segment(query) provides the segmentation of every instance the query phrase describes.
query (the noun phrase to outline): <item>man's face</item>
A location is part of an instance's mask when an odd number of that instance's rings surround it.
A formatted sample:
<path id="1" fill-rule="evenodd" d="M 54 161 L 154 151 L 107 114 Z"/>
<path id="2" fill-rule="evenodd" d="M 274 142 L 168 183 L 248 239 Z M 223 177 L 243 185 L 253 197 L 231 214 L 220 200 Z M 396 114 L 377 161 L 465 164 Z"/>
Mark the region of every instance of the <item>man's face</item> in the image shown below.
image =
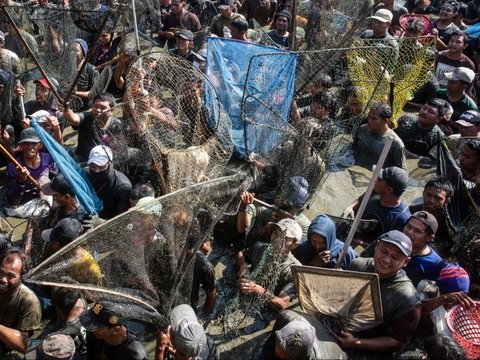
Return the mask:
<path id="1" fill-rule="evenodd" d="M 94 163 L 91 163 L 88 165 L 90 172 L 97 173 L 97 174 L 105 172 L 109 167 L 110 163 L 108 163 L 102 166 L 100 166 Z"/>
<path id="2" fill-rule="evenodd" d="M 480 166 L 480 160 L 477 154 L 474 150 L 471 149 L 465 144 L 462 149 L 459 159 L 459 164 L 462 171 L 463 172 L 472 173 L 476 173 L 477 170 Z"/>
<path id="3" fill-rule="evenodd" d="M 100 45 L 104 46 L 108 46 L 111 40 L 112 34 L 110 33 L 105 32 L 100 35 L 99 40 Z"/>
<path id="4" fill-rule="evenodd" d="M 359 99 L 355 96 L 349 96 L 348 101 L 348 106 L 350 111 L 352 115 L 358 115 L 362 112 L 363 108 L 363 106 Z"/>
<path id="5" fill-rule="evenodd" d="M 410 261 L 410 257 L 405 256 L 402 252 L 398 247 L 394 245 L 380 240 L 377 244 L 375 248 L 374 259 L 374 265 L 375 273 L 377 273 L 381 279 L 384 278 L 389 278 L 395 276 L 399 270 L 403 268 Z"/>
<path id="6" fill-rule="evenodd" d="M 23 157 L 27 159 L 34 159 L 37 155 L 42 147 L 42 143 L 32 142 L 24 142 L 20 144 L 20 147 L 22 151 Z"/>
<path id="7" fill-rule="evenodd" d="M 442 20 L 453 20 L 453 19 L 456 15 L 456 13 L 451 5 L 447 4 L 446 4 L 442 6 L 442 7 L 439 14 L 439 18 Z"/>
<path id="8" fill-rule="evenodd" d="M 381 196 L 387 193 L 388 190 L 391 189 L 390 185 L 383 179 L 379 177 L 378 177 L 374 185 L 374 191 L 380 196 Z"/>
<path id="9" fill-rule="evenodd" d="M 461 137 L 477 137 L 480 132 L 480 125 L 465 126 L 458 124 L 457 123 L 459 131 Z"/>
<path id="10" fill-rule="evenodd" d="M 279 16 L 276 21 L 276 28 L 281 31 L 286 31 L 288 27 L 288 20 L 286 17 L 280 16 Z"/>
<path id="11" fill-rule="evenodd" d="M 464 42 L 464 37 L 462 36 L 456 35 L 452 35 L 448 43 L 448 50 L 452 53 L 460 53 L 465 49 L 466 45 Z"/>
<path id="12" fill-rule="evenodd" d="M 231 13 L 232 15 L 232 10 L 230 6 L 227 8 L 225 8 L 219 9 L 220 14 L 222 18 L 226 19 L 230 19 Z"/>
<path id="13" fill-rule="evenodd" d="M 372 30 L 375 37 L 381 37 L 385 36 L 390 25 L 390 23 L 388 22 L 382 22 L 376 19 L 372 19 Z"/>
<path id="14" fill-rule="evenodd" d="M 49 90 L 42 85 L 41 84 L 37 84 L 35 89 L 35 93 L 36 101 L 40 103 L 44 103 L 47 101 L 49 93 Z"/>
<path id="15" fill-rule="evenodd" d="M 328 250 L 327 249 L 327 244 L 326 240 L 322 235 L 315 233 L 311 233 L 308 237 L 308 239 L 313 247 L 314 247 L 317 253 Z"/>
<path id="16" fill-rule="evenodd" d="M 443 190 L 431 187 L 427 187 L 423 193 L 423 203 L 424 205 L 422 209 L 433 214 L 439 214 L 448 202 L 448 198 L 447 193 Z"/>
<path id="17" fill-rule="evenodd" d="M 75 43 L 72 47 L 72 51 L 75 55 L 77 63 L 80 63 L 84 58 L 84 56 L 82 48 L 79 43 Z"/>
<path id="18" fill-rule="evenodd" d="M 230 28 L 229 26 L 231 38 L 233 39 L 242 40 L 243 38 L 243 33 L 234 27 L 232 25 Z"/>
<path id="19" fill-rule="evenodd" d="M 379 115 L 378 111 L 372 110 L 370 110 L 370 111 L 367 118 L 367 125 L 370 130 L 374 133 L 377 134 L 382 134 L 385 129 L 385 125 L 386 121 Z"/>
<path id="20" fill-rule="evenodd" d="M 178 50 L 182 50 L 186 51 L 189 50 L 190 42 L 189 40 L 184 39 L 179 36 L 178 36 L 174 39 L 176 39 L 176 46 Z"/>
<path id="21" fill-rule="evenodd" d="M 425 246 L 425 245 L 433 240 L 433 236 L 428 230 L 426 225 L 416 218 L 411 218 L 407 223 L 404 228 L 403 232 L 411 239 L 412 243 L 412 252 L 416 253 L 422 250 Z"/>
<path id="22" fill-rule="evenodd" d="M 61 206 L 64 206 L 68 204 L 70 197 L 70 195 L 66 194 L 62 194 L 58 192 L 53 192 L 52 197 L 54 202 Z"/>
<path id="23" fill-rule="evenodd" d="M 448 80 L 447 84 L 447 88 L 448 92 L 453 93 L 460 93 L 465 91 L 466 87 L 467 87 L 463 81 L 457 80 Z"/>
<path id="24" fill-rule="evenodd" d="M 111 107 L 109 102 L 104 100 L 96 100 L 93 104 L 91 112 L 94 119 L 99 121 L 101 122 L 105 122 L 109 119 L 113 112 L 113 108 Z"/>
<path id="25" fill-rule="evenodd" d="M 13 293 L 18 287 L 21 283 L 21 277 L 22 261 L 20 257 L 14 255 L 13 262 L 11 257 L 4 260 L 0 266 L 0 295 L 8 295 Z"/>
<path id="26" fill-rule="evenodd" d="M 438 112 L 438 108 L 435 107 L 427 104 L 426 104 L 424 105 L 423 105 L 419 112 L 418 121 L 421 127 L 428 128 L 435 126 L 440 121 L 440 117 Z"/>
<path id="27" fill-rule="evenodd" d="M 172 13 L 174 13 L 176 15 L 180 15 L 183 11 L 183 9 L 185 5 L 183 1 L 177 0 L 172 0 L 171 5 Z"/>

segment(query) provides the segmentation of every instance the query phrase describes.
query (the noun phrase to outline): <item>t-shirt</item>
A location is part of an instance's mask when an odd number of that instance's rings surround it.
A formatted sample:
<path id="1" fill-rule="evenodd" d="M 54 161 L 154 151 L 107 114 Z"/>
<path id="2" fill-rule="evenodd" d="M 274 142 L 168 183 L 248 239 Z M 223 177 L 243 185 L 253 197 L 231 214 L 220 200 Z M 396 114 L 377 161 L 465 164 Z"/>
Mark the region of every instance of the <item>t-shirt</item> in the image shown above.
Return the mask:
<path id="1" fill-rule="evenodd" d="M 146 360 L 147 356 L 146 351 L 142 343 L 132 334 L 128 333 L 126 339 L 122 344 L 115 346 L 107 346 L 104 341 L 97 339 L 90 331 L 87 336 L 88 351 L 87 360 Z"/>
<path id="2" fill-rule="evenodd" d="M 245 0 L 242 5 L 240 11 L 250 23 L 252 19 L 255 19 L 258 23 L 262 27 L 268 24 L 269 20 L 273 17 L 276 6 L 277 0 L 254 1 L 256 0 Z"/>
<path id="3" fill-rule="evenodd" d="M 358 333 L 359 338 L 370 338 L 387 335 L 395 338 L 401 341 L 408 341 L 413 334 L 420 318 L 420 308 L 415 287 L 407 276 L 404 270 L 399 270 L 395 276 L 385 279 L 379 279 L 383 314 L 383 323 L 369 330 Z M 374 258 L 357 258 L 346 268 L 351 271 L 374 273 Z M 407 322 L 402 323 L 402 317 L 409 318 Z"/>
<path id="4" fill-rule="evenodd" d="M 361 166 L 370 170 L 377 163 L 386 141 L 389 136 L 393 137 L 393 142 L 384 164 L 384 168 L 394 166 L 406 169 L 406 160 L 404 152 L 404 146 L 403 142 L 394 131 L 390 129 L 385 133 L 381 135 L 374 134 L 369 128 L 367 124 L 360 126 L 354 142 L 354 153 L 356 166 L 357 165 Z"/>
<path id="5" fill-rule="evenodd" d="M 457 67 L 465 67 L 475 71 L 475 65 L 472 60 L 470 60 L 464 53 L 459 60 L 452 60 L 447 57 L 448 50 L 445 50 L 438 53 L 436 61 L 435 70 L 435 75 L 441 87 L 446 87 L 448 81 L 445 77 L 445 73 L 454 71 Z"/>
<path id="6" fill-rule="evenodd" d="M 200 285 L 204 291 L 209 292 L 215 289 L 215 272 L 214 267 L 205 254 L 201 251 L 197 251 L 196 256 L 194 270 L 193 282 L 191 295 L 190 299 L 192 307 L 196 307 L 198 305 Z"/>
<path id="7" fill-rule="evenodd" d="M 439 277 L 440 273 L 444 266 L 444 263 L 442 259 L 431 247 L 427 245 L 431 251 L 428 255 L 418 256 L 412 256 L 410 261 L 405 268 L 405 272 L 415 287 L 417 286 L 420 281 L 424 279 L 431 280 L 435 280 Z"/>
<path id="8" fill-rule="evenodd" d="M 94 65 L 88 62 L 84 68 L 84 69 L 79 78 L 77 85 L 77 91 L 90 91 L 99 77 L 99 73 L 96 69 Z M 83 104 L 78 104 L 81 105 L 73 110 L 77 111 L 83 111 L 89 108 L 90 105 L 88 99 L 81 98 Z"/>
<path id="9" fill-rule="evenodd" d="M 444 138 L 444 134 L 437 125 L 430 129 L 421 129 L 418 125 L 418 116 L 410 114 L 402 115 L 398 120 L 398 127 L 394 130 L 404 143 L 407 150 L 421 156 L 428 156 L 430 150 Z"/>
<path id="10" fill-rule="evenodd" d="M 438 29 L 438 20 L 434 20 L 436 21 L 433 21 L 433 27 L 437 29 L 438 31 L 438 36 L 442 41 L 447 46 L 451 36 L 454 32 L 459 30 L 459 28 L 453 23 L 449 24 L 446 28 L 442 29 Z"/>
<path id="11" fill-rule="evenodd" d="M 465 94 L 457 101 L 453 102 L 448 99 L 448 89 L 440 89 L 435 92 L 435 97 L 445 100 L 449 102 L 453 109 L 453 113 L 451 117 L 450 121 L 453 122 L 457 121 L 464 112 L 470 110 L 478 110 L 477 106 L 473 99 L 469 96 Z"/>
<path id="12" fill-rule="evenodd" d="M 39 301 L 36 295 L 28 288 L 25 285 L 21 284 L 14 293 L 8 296 L 4 295 L 0 295 L 0 324 L 23 332 L 27 332 L 39 330 L 42 313 Z"/>
<path id="13" fill-rule="evenodd" d="M 283 48 L 288 48 L 289 46 L 289 38 L 288 31 L 285 36 L 280 36 L 276 34 L 275 30 L 271 30 L 267 32 L 267 34 L 275 43 L 279 45 Z"/>

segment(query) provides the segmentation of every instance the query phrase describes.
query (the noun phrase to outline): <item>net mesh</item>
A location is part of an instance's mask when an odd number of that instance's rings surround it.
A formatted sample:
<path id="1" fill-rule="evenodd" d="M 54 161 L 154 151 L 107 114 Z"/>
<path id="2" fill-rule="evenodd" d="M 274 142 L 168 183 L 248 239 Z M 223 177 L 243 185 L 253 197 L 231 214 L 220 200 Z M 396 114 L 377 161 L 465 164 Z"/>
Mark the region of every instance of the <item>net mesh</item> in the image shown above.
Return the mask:
<path id="1" fill-rule="evenodd" d="M 74 287 L 89 291 L 97 299 L 112 302 L 144 309 L 136 315 L 134 311 L 129 311 L 135 319 L 150 322 L 161 321 L 177 303 L 189 303 L 193 271 L 193 265 L 196 252 L 228 205 L 237 194 L 245 178 L 243 174 L 236 174 L 188 187 L 151 201 L 139 207 L 134 208 L 80 237 L 54 254 L 29 272 L 24 281 L 35 284 Z"/>

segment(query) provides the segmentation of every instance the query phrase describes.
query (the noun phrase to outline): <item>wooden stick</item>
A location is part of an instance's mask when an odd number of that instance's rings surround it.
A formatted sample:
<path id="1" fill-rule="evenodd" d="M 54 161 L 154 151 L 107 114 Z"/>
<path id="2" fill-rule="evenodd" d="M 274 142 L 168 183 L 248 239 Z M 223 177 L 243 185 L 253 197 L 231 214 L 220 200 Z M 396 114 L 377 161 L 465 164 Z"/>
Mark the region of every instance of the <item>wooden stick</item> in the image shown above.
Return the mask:
<path id="1" fill-rule="evenodd" d="M 282 210 L 275 206 L 262 201 L 256 198 L 253 198 L 253 202 L 254 202 L 258 204 L 274 211 L 278 211 L 285 215 L 289 218 L 291 219 L 295 219 L 294 215 L 293 215 L 286 211 Z"/>
<path id="2" fill-rule="evenodd" d="M 0 144 L 0 149 L 7 158 L 14 163 L 14 164 L 19 170 L 23 170 L 24 168 L 23 166 L 18 163 L 18 162 L 2 144 Z M 40 187 L 39 183 L 30 175 L 32 174 L 28 174 L 27 177 L 34 186 L 39 190 L 41 190 Z"/>
<path id="3" fill-rule="evenodd" d="M 26 114 L 24 103 L 24 99 L 23 95 L 21 96 L 19 96 L 20 105 L 20 109 L 22 121 L 24 118 L 25 120 Z M 17 80 L 16 83 L 17 86 L 22 84 L 21 83 L 20 80 Z"/>
<path id="4" fill-rule="evenodd" d="M 364 211 L 373 191 L 374 186 L 377 179 L 382 169 L 387 156 L 393 142 L 393 137 L 388 137 L 373 173 L 371 179 L 358 210 L 351 227 L 346 240 L 344 246 L 337 263 L 337 269 L 340 268 L 344 258 L 353 239 L 353 237 L 359 224 Z"/>

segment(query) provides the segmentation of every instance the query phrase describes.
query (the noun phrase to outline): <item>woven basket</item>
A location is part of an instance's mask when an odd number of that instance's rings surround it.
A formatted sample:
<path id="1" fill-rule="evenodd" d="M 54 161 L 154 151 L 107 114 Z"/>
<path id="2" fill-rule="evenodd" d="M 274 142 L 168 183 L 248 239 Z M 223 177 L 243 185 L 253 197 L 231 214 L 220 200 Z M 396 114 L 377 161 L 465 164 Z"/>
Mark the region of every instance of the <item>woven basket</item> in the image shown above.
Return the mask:
<path id="1" fill-rule="evenodd" d="M 452 332 L 455 340 L 463 349 L 468 359 L 480 359 L 480 302 L 476 302 L 475 307 L 469 310 L 465 309 L 459 305 L 454 306 L 451 310 L 449 310 L 446 316 L 447 325 Z"/>

